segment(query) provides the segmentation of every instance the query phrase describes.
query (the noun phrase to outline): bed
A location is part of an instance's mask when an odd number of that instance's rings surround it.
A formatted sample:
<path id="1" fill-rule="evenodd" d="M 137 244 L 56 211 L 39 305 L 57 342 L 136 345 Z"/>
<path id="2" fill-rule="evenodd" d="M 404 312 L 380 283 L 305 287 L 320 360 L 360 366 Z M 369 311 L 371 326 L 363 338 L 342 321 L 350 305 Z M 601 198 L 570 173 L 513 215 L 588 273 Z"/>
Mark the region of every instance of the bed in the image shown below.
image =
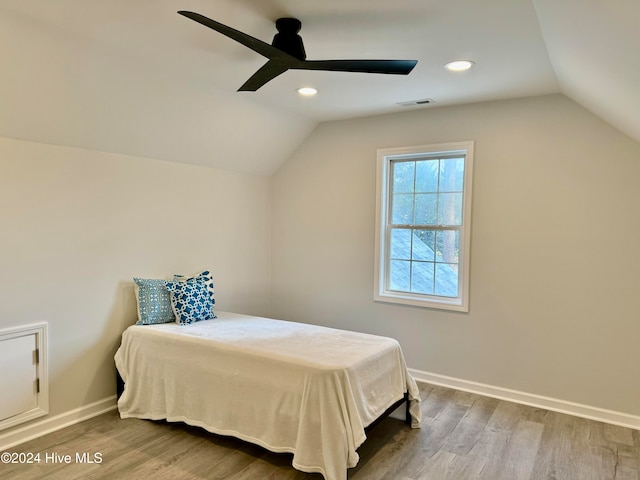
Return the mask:
<path id="1" fill-rule="evenodd" d="M 123 334 L 122 343 L 115 356 L 116 367 L 125 387 L 117 402 L 121 418 L 135 418 L 184 422 L 221 435 L 230 435 L 261 446 L 273 452 L 288 452 L 293 454 L 292 466 L 300 471 L 321 473 L 327 480 L 346 480 L 348 468 L 355 466 L 359 459 L 356 449 L 366 440 L 366 429 L 403 400 L 407 399 L 407 415 L 413 428 L 418 428 L 420 423 L 419 394 L 415 381 L 408 372 L 400 346 L 395 339 L 312 325 L 216 311 L 218 318 L 186 325 L 172 323 L 129 327 Z"/>

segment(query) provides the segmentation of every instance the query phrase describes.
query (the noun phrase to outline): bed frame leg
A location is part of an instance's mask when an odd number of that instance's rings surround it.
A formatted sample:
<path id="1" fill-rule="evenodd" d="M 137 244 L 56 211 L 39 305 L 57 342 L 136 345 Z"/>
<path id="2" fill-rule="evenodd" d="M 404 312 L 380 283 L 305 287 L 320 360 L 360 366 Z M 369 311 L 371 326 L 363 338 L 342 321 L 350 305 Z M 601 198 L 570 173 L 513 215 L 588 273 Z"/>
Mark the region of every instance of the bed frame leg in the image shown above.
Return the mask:
<path id="1" fill-rule="evenodd" d="M 405 402 L 405 423 L 410 426 L 411 426 L 410 404 L 410 401 L 408 397 L 408 392 L 405 392 L 404 396 Z"/>
<path id="2" fill-rule="evenodd" d="M 124 390 L 124 382 L 117 369 L 116 370 L 116 383 L 117 399 L 119 399 L 122 394 Z"/>

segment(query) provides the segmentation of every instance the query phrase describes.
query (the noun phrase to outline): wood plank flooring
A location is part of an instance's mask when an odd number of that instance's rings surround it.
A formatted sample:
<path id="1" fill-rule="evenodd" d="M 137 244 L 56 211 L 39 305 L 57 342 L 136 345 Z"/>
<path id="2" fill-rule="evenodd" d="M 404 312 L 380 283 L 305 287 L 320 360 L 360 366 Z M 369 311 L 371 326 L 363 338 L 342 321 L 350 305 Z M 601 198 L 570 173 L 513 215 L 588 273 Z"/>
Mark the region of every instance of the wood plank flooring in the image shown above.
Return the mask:
<path id="1" fill-rule="evenodd" d="M 350 480 L 640 480 L 640 431 L 633 430 L 421 383 L 423 423 L 421 429 L 410 429 L 400 420 L 387 418 L 371 432 L 367 441 L 359 448 L 360 461 L 357 467 L 347 471 Z M 299 472 L 291 467 L 291 455 L 271 453 L 257 446 L 231 438 L 218 436 L 188 425 L 130 419 L 120 420 L 116 412 L 110 412 L 15 447 L 10 452 L 41 453 L 40 464 L 0 464 L 0 478 L 14 480 L 48 479 L 81 480 L 143 479 L 164 480 L 230 479 L 237 480 L 322 480 L 322 475 Z M 45 454 L 72 456 L 72 463 L 45 462 Z M 96 452 L 101 455 L 101 463 L 76 463 L 76 452 L 97 461 Z"/>

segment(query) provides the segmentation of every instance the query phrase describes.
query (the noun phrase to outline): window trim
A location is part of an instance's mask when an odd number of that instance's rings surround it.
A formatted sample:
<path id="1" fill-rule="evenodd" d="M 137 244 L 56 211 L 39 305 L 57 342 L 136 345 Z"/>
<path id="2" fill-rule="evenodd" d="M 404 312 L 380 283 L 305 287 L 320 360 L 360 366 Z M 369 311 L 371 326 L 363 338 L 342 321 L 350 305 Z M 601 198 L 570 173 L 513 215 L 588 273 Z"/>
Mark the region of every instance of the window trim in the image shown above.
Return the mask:
<path id="1" fill-rule="evenodd" d="M 375 237 L 375 262 L 374 301 L 395 303 L 423 307 L 465 312 L 469 312 L 469 284 L 472 186 L 474 141 L 459 142 L 381 149 L 377 150 L 376 220 Z M 390 174 L 391 160 L 407 160 L 439 154 L 445 155 L 458 154 L 465 154 L 465 170 L 464 175 L 462 225 L 460 236 L 459 261 L 459 297 L 453 297 L 393 291 L 386 289 L 390 261 L 388 257 L 390 224 L 389 219 Z"/>

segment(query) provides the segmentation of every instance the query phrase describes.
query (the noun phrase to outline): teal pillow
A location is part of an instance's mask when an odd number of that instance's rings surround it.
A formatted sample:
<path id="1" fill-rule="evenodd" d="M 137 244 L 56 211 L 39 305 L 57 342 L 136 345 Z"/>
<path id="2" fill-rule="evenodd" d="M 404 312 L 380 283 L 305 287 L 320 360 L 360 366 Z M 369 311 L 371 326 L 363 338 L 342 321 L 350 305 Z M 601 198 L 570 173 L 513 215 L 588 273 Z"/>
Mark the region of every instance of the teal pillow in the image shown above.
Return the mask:
<path id="1" fill-rule="evenodd" d="M 207 320 L 215 318 L 212 298 L 205 282 L 197 279 L 187 281 L 179 282 L 165 282 L 166 288 L 171 294 L 170 296 L 172 309 L 177 321 L 182 325 L 190 324 L 198 321 Z"/>
<path id="2" fill-rule="evenodd" d="M 205 270 L 193 276 L 177 275 L 179 274 L 174 275 L 173 280 L 175 282 L 179 281 L 182 282 L 188 281 L 199 280 L 204 282 L 210 295 L 213 306 L 215 310 L 215 299 L 213 278 L 211 273 L 209 270 Z M 213 318 L 217 318 L 215 311 L 213 313 Z"/>
<path id="3" fill-rule="evenodd" d="M 134 277 L 134 287 L 138 309 L 138 318 L 137 325 L 145 325 L 175 322 L 175 317 L 171 303 L 170 294 L 165 285 L 166 281 L 159 279 L 146 279 Z"/>

